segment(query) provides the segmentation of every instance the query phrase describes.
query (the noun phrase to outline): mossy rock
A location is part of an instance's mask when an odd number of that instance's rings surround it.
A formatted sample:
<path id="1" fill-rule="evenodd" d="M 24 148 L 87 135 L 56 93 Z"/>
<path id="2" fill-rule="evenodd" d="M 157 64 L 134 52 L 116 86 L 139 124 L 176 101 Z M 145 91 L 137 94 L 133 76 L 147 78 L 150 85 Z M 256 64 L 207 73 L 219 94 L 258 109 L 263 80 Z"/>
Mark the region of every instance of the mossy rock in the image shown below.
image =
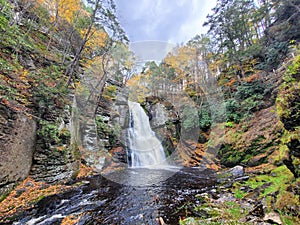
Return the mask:
<path id="1" fill-rule="evenodd" d="M 300 98 L 299 94 L 300 90 L 300 82 L 299 84 L 300 76 L 300 55 L 298 55 L 283 76 L 284 82 L 281 86 L 279 92 L 276 102 L 277 112 L 280 118 L 283 123 L 286 130 L 290 131 L 294 131 L 300 123 Z"/>

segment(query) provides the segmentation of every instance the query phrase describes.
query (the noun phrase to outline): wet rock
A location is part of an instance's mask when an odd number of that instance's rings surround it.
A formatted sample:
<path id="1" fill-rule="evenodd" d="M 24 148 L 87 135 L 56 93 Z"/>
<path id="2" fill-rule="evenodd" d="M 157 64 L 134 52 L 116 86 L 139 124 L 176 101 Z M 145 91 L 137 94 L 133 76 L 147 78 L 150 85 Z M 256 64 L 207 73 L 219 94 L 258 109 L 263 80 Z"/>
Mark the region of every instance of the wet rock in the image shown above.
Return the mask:
<path id="1" fill-rule="evenodd" d="M 245 181 L 249 179 L 251 177 L 247 176 L 241 176 L 243 177 L 239 177 L 234 180 L 236 181 Z"/>
<path id="2" fill-rule="evenodd" d="M 237 178 L 238 177 L 243 177 L 245 172 L 244 169 L 244 167 L 240 166 L 236 166 L 232 168 L 225 172 L 228 173 L 226 174 L 232 175 L 232 176 Z"/>
<path id="3" fill-rule="evenodd" d="M 233 184 L 233 181 L 240 179 L 240 180 L 244 180 L 248 179 L 248 176 L 244 176 L 244 167 L 240 166 L 236 166 L 232 168 L 223 172 L 219 173 L 218 176 L 217 182 L 221 184 L 226 188 L 230 188 Z"/>
<path id="4" fill-rule="evenodd" d="M 116 147 L 118 148 L 114 148 L 109 152 L 112 154 L 113 158 L 114 159 L 119 162 L 126 163 L 127 163 L 127 155 L 126 150 L 122 147 Z"/>
<path id="5" fill-rule="evenodd" d="M 16 191 L 16 193 L 15 197 L 19 197 L 20 195 L 26 191 L 26 189 L 24 188 L 20 188 L 22 189 L 18 189 L 14 190 Z"/>
<path id="6" fill-rule="evenodd" d="M 224 193 L 226 194 L 221 194 L 220 198 L 216 200 L 216 202 L 222 204 L 220 203 L 229 202 L 233 202 L 237 199 L 232 195 L 234 194 L 228 193 Z"/>
<path id="7" fill-rule="evenodd" d="M 267 214 L 266 214 L 263 219 L 266 222 L 268 222 L 272 224 L 279 224 L 279 225 L 283 224 L 280 218 L 279 214 L 275 213 L 276 212 L 272 212 Z"/>

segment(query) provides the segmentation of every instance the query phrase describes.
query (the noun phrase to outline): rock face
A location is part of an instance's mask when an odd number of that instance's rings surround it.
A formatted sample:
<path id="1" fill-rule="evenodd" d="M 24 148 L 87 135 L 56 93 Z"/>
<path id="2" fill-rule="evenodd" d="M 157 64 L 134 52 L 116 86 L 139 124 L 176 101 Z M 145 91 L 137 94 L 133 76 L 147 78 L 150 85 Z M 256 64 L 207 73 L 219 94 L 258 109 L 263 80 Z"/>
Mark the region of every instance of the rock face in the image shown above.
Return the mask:
<path id="1" fill-rule="evenodd" d="M 71 145 L 71 135 L 69 130 L 70 122 L 70 109 L 66 108 L 63 112 L 57 112 L 53 111 L 51 115 L 48 116 L 56 119 L 49 121 L 45 120 L 41 120 L 37 129 L 37 138 L 34 155 L 33 156 L 33 164 L 30 172 L 30 176 L 37 181 L 44 181 L 48 183 L 62 183 L 68 181 L 77 174 L 79 168 L 79 164 L 78 153 L 75 145 Z"/>
<path id="2" fill-rule="evenodd" d="M 144 103 L 144 107 L 148 114 L 152 130 L 154 131 L 159 140 L 161 140 L 163 146 L 166 152 L 166 155 L 170 155 L 174 152 L 175 148 L 174 144 L 172 140 L 178 140 L 180 135 L 180 124 L 173 107 L 170 103 L 161 99 L 157 97 L 148 97 Z"/>
<path id="3" fill-rule="evenodd" d="M 168 112 L 163 104 L 159 103 L 157 103 L 151 107 L 151 123 L 152 127 L 157 128 L 162 127 L 160 126 L 165 126 L 165 124 L 168 120 Z"/>
<path id="4" fill-rule="evenodd" d="M 32 158 L 34 147 L 36 135 L 36 123 L 33 119 L 29 118 L 23 114 L 14 112 L 4 106 L 0 105 L 0 172 L 0 195 L 8 191 L 19 181 L 23 180 L 28 176 L 32 162 Z"/>

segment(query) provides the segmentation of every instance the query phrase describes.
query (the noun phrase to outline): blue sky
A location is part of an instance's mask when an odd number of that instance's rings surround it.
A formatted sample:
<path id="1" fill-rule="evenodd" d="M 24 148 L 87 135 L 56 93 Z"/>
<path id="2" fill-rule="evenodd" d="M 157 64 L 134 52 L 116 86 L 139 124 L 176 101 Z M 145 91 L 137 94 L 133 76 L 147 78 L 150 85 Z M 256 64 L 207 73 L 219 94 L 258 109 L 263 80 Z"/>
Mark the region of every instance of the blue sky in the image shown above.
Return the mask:
<path id="1" fill-rule="evenodd" d="M 211 9 L 215 6 L 217 0 L 116 0 L 118 12 L 118 16 L 121 23 L 126 32 L 129 37 L 131 42 L 150 41 L 159 41 L 170 42 L 176 44 L 184 43 L 189 40 L 197 34 L 205 33 L 207 28 L 203 28 L 202 25 L 205 22 L 207 14 L 211 13 Z"/>

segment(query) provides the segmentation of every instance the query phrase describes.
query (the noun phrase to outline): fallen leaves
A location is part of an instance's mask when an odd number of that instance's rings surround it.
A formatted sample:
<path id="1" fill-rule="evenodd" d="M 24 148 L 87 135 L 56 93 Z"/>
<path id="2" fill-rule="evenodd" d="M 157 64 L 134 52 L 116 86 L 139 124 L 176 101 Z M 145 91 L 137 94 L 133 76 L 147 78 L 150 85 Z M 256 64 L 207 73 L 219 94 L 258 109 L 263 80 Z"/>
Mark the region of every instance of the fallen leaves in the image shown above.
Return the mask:
<path id="1" fill-rule="evenodd" d="M 9 217 L 16 215 L 21 212 L 25 210 L 33 207 L 35 203 L 47 196 L 53 195 L 55 194 L 64 192 L 71 189 L 71 186 L 59 185 L 50 185 L 43 182 L 35 182 L 32 178 L 28 177 L 20 184 L 1 202 L 0 207 L 0 223 L 5 221 Z"/>

